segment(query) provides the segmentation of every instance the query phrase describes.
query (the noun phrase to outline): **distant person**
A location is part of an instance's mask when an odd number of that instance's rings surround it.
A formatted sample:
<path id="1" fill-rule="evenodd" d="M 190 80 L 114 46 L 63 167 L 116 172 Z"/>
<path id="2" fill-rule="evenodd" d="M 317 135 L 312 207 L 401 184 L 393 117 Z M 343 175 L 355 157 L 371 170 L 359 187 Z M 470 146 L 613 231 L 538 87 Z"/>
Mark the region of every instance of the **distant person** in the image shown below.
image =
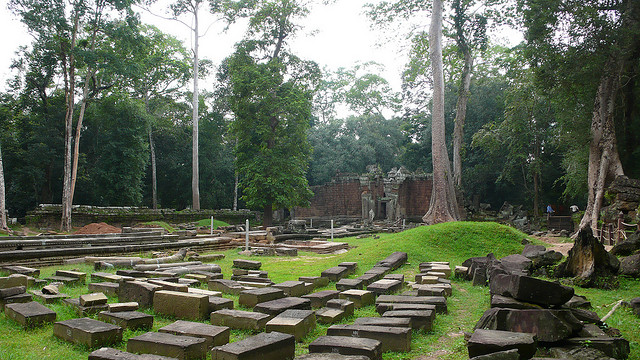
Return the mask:
<path id="1" fill-rule="evenodd" d="M 546 213 L 547 211 L 547 216 L 548 218 L 553 215 L 554 212 L 555 214 L 555 211 L 550 204 L 547 207 Z"/>
<path id="2" fill-rule="evenodd" d="M 570 206 L 570 209 L 572 213 L 575 213 L 579 211 L 579 207 L 577 205 L 574 205 Z"/>

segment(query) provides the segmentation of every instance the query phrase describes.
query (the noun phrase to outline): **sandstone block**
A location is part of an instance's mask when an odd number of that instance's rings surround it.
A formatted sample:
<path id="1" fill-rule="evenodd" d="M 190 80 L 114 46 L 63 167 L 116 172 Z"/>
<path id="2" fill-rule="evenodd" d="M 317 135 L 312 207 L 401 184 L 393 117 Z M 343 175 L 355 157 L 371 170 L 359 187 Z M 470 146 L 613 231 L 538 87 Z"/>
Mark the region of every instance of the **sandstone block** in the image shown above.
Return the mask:
<path id="1" fill-rule="evenodd" d="M 134 330 L 145 329 L 149 330 L 152 328 L 154 319 L 152 315 L 136 311 L 127 311 L 117 312 L 103 311 L 98 314 L 98 319 L 101 321 L 122 327 L 124 329 L 130 329 Z"/>
<path id="2" fill-rule="evenodd" d="M 161 314 L 172 316 L 183 319 L 191 319 L 196 320 L 201 319 L 205 319 L 209 313 L 209 297 L 204 295 L 172 291 L 163 290 L 155 292 L 153 306 L 155 311 Z"/>
<path id="3" fill-rule="evenodd" d="M 188 336 L 182 336 L 159 332 L 149 332 L 129 339 L 127 343 L 127 351 L 132 353 L 160 355 L 175 358 L 182 360 L 197 359 L 205 359 L 207 350 L 204 339 Z"/>
<path id="4" fill-rule="evenodd" d="M 272 332 L 268 333 L 261 333 L 243 340 L 217 347 L 212 350 L 212 360 L 238 360 L 249 359 L 272 360 L 292 360 L 295 356 L 295 340 L 294 336 L 277 332 Z"/>
<path id="5" fill-rule="evenodd" d="M 208 350 L 215 346 L 219 346 L 229 343 L 230 328 L 225 326 L 217 326 L 205 324 L 197 322 L 192 322 L 179 320 L 171 324 L 158 329 L 158 332 L 163 332 L 176 335 L 190 336 L 205 339 L 205 345 Z"/>
<path id="6" fill-rule="evenodd" d="M 41 325 L 50 322 L 55 322 L 57 316 L 56 312 L 44 306 L 37 302 L 33 302 L 7 304 L 5 307 L 5 315 L 6 317 L 15 321 L 25 327 L 32 327 Z"/>
<path id="7" fill-rule="evenodd" d="M 54 323 L 53 330 L 53 334 L 57 337 L 70 342 L 84 345 L 90 348 L 118 343 L 122 340 L 122 328 L 117 326 L 88 318 L 77 318 Z"/>

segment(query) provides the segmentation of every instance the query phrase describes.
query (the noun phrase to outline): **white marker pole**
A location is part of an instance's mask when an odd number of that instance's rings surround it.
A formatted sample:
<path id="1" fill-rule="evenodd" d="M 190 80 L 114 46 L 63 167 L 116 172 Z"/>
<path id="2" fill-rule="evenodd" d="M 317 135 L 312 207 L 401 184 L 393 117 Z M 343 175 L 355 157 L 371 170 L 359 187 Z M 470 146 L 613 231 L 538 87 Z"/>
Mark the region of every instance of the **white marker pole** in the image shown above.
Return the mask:
<path id="1" fill-rule="evenodd" d="M 313 220 L 314 219 L 310 218 L 310 228 L 313 228 Z"/>
<path id="2" fill-rule="evenodd" d="M 334 222 L 335 221 L 331 220 L 331 241 L 335 240 L 334 239 Z"/>
<path id="3" fill-rule="evenodd" d="M 213 225 L 214 223 L 214 219 L 212 215 L 211 217 L 210 231 L 210 235 L 213 235 L 213 231 L 214 225 Z"/>
<path id="4" fill-rule="evenodd" d="M 402 228 L 405 229 L 406 225 L 406 219 L 403 219 L 403 223 Z"/>
<path id="5" fill-rule="evenodd" d="M 248 251 L 249 249 L 249 219 L 246 219 L 246 224 L 245 226 L 246 230 L 245 247 L 245 251 Z"/>

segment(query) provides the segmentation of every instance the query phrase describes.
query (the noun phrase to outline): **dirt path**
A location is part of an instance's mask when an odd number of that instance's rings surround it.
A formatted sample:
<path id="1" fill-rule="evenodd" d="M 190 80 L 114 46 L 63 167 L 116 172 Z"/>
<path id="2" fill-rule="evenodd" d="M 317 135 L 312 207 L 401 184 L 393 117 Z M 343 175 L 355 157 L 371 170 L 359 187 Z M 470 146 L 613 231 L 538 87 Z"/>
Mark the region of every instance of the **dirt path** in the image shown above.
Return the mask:
<path id="1" fill-rule="evenodd" d="M 531 236 L 537 239 L 548 244 L 547 247 L 549 250 L 553 250 L 561 253 L 565 256 L 567 256 L 569 251 L 573 246 L 573 242 L 567 238 L 557 237 Z M 605 250 L 610 251 L 613 246 L 605 245 Z"/>

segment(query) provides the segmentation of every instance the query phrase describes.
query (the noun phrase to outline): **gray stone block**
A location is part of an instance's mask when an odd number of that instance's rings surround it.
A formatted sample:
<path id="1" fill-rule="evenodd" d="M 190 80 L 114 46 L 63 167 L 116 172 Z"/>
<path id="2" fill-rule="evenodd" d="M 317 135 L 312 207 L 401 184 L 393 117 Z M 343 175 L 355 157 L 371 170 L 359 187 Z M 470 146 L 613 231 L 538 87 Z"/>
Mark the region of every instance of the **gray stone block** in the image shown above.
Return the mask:
<path id="1" fill-rule="evenodd" d="M 122 340 L 122 328 L 118 326 L 87 318 L 77 318 L 54 323 L 53 330 L 53 334 L 57 337 L 70 342 L 84 345 L 90 348 L 118 343 Z"/>
<path id="2" fill-rule="evenodd" d="M 154 332 L 149 332 L 129 339 L 127 343 L 127 351 L 133 353 L 158 355 L 176 358 L 181 360 L 198 359 L 205 359 L 207 350 L 205 344 L 205 339 L 188 336 L 173 335 L 168 333 Z"/>
<path id="3" fill-rule="evenodd" d="M 307 299 L 296 297 L 287 297 L 279 299 L 273 300 L 257 304 L 254 308 L 254 311 L 274 316 L 279 314 L 286 310 L 291 309 L 311 310 L 311 301 Z"/>
<path id="4" fill-rule="evenodd" d="M 337 299 L 339 295 L 339 291 L 331 290 L 320 291 L 302 296 L 302 298 L 311 300 L 311 308 L 320 308 L 326 306 L 327 301 L 334 299 Z"/>
<path id="5" fill-rule="evenodd" d="M 343 267 L 338 266 L 327 269 L 321 273 L 321 276 L 327 278 L 332 282 L 336 282 L 345 277 L 349 275 L 349 269 L 344 267 Z"/>
<path id="6" fill-rule="evenodd" d="M 212 350 L 212 360 L 242 360 L 246 359 L 275 360 L 292 360 L 295 356 L 295 340 L 294 336 L 277 332 L 272 332 L 268 333 L 261 333 L 243 340 L 217 347 Z"/>
<path id="7" fill-rule="evenodd" d="M 375 295 L 373 292 L 365 290 L 359 290 L 354 289 L 341 292 L 339 296 L 340 299 L 345 299 L 354 302 L 356 308 L 360 308 L 365 306 L 372 305 L 375 301 Z"/>
<path id="8" fill-rule="evenodd" d="M 240 329 L 256 331 L 261 331 L 265 328 L 266 324 L 273 316 L 261 313 L 236 310 L 223 309 L 212 313 L 210 317 L 212 325 L 225 326 L 229 327 L 232 329 Z"/>
<path id="9" fill-rule="evenodd" d="M 19 303 L 7 304 L 5 307 L 5 315 L 6 317 L 15 321 L 25 327 L 34 327 L 50 322 L 55 322 L 57 316 L 56 312 L 44 306 L 37 302 L 28 302 L 26 303 Z"/>
<path id="10" fill-rule="evenodd" d="M 380 341 L 383 352 L 391 351 L 400 352 L 408 352 L 411 348 L 411 328 L 362 325 L 333 325 L 328 328 L 327 333 L 328 336 L 346 336 L 372 339 Z"/>
<path id="11" fill-rule="evenodd" d="M 246 307 L 251 308 L 255 306 L 260 303 L 278 299 L 285 297 L 285 293 L 282 289 L 274 287 L 264 287 L 266 288 L 261 288 L 241 291 L 239 298 L 239 304 Z"/>
<path id="12" fill-rule="evenodd" d="M 209 313 L 209 297 L 205 295 L 182 292 L 181 292 L 163 290 L 155 292 L 153 305 L 155 311 L 161 314 L 172 316 L 182 319 L 191 319 L 196 320 L 205 319 Z"/>
<path id="13" fill-rule="evenodd" d="M 372 360 L 382 360 L 382 354 L 381 345 L 379 341 L 371 339 L 339 336 L 321 336 L 309 344 L 309 353 L 326 353 L 346 355 L 363 355 Z"/>
<path id="14" fill-rule="evenodd" d="M 98 314 L 98 320 L 122 327 L 124 329 L 130 329 L 135 330 L 144 329 L 149 330 L 152 328 L 154 319 L 152 315 L 136 311 L 127 311 L 117 312 L 103 311 Z"/>
<path id="15" fill-rule="evenodd" d="M 383 315 L 383 317 L 388 317 L 407 318 L 411 319 L 411 328 L 418 330 L 429 331 L 432 329 L 433 320 L 435 319 L 435 312 L 431 310 L 392 310 L 386 311 Z"/>
<path id="16" fill-rule="evenodd" d="M 162 356 L 154 355 L 150 355 L 146 354 L 140 355 L 122 351 L 116 349 L 104 347 L 94 351 L 88 355 L 88 360 L 175 360 L 175 358 L 171 358 Z"/>
<path id="17" fill-rule="evenodd" d="M 529 359 L 536 353 L 537 347 L 537 342 L 532 334 L 504 331 L 488 330 L 476 329 L 467 342 L 467 346 L 470 358 L 481 355 L 484 355 L 496 352 L 514 349 L 518 350 L 521 359 Z"/>
<path id="18" fill-rule="evenodd" d="M 205 345 L 208 350 L 215 346 L 220 346 L 228 343 L 230 335 L 230 328 L 225 326 L 217 326 L 205 324 L 197 322 L 192 322 L 179 320 L 171 324 L 158 329 L 158 332 L 163 332 L 178 335 L 197 337 L 205 339 Z"/>
<path id="19" fill-rule="evenodd" d="M 356 318 L 354 322 L 355 325 L 382 326 L 393 327 L 400 327 L 404 328 L 411 327 L 411 318 L 383 317 L 362 317 L 360 318 Z"/>

